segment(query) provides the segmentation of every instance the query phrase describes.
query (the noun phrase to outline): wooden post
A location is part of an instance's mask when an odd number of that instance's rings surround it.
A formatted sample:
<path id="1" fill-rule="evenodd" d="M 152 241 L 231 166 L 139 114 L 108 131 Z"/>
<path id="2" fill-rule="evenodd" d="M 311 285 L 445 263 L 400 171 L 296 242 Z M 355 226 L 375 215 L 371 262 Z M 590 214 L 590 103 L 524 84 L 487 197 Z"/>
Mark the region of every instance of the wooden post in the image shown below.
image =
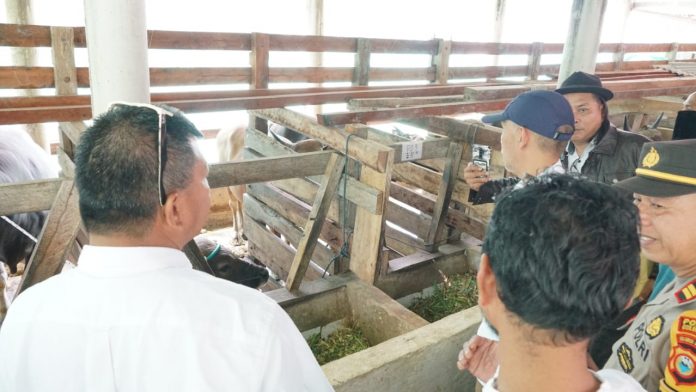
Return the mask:
<path id="1" fill-rule="evenodd" d="M 344 158 L 337 154 L 332 154 L 326 169 L 324 179 L 318 191 L 307 223 L 305 227 L 304 234 L 299 244 L 286 282 L 288 290 L 296 290 L 299 288 L 307 268 L 330 205 L 336 193 L 344 164 Z"/>
<path id="2" fill-rule="evenodd" d="M 528 71 L 527 73 L 530 81 L 537 80 L 539 75 L 540 63 L 541 56 L 543 52 L 543 42 L 533 42 L 530 47 L 530 50 L 528 58 Z"/>
<path id="3" fill-rule="evenodd" d="M 69 27 L 59 27 L 51 26 L 52 58 L 54 70 L 54 78 L 56 95 L 77 95 L 77 75 L 75 66 L 74 51 L 74 36 L 73 29 Z M 74 151 L 75 145 L 71 139 L 64 134 L 63 129 L 63 123 L 61 123 L 59 139 L 61 149 L 69 159 L 74 159 Z M 66 167 L 61 166 L 65 172 Z M 75 125 L 79 129 L 80 125 Z"/>
<path id="4" fill-rule="evenodd" d="M 670 62 L 675 61 L 679 50 L 679 43 L 675 42 L 673 43 L 672 43 L 670 52 L 668 52 L 667 56 L 667 60 Z"/>
<path id="5" fill-rule="evenodd" d="M 438 45 L 438 50 L 437 54 L 433 55 L 432 60 L 432 64 L 435 69 L 435 77 L 434 82 L 440 84 L 446 84 L 448 80 L 449 76 L 449 57 L 451 52 L 452 42 L 448 40 L 446 41 L 440 38 Z"/>
<path id="6" fill-rule="evenodd" d="M 452 142 L 449 146 L 444 170 L 438 193 L 438 197 L 434 207 L 431 224 L 426 239 L 426 251 L 431 252 L 436 251 L 439 241 L 441 241 L 447 213 L 452 196 L 452 192 L 458 177 L 459 168 L 462 157 L 463 147 L 461 143 Z"/>
<path id="7" fill-rule="evenodd" d="M 613 56 L 614 67 L 612 68 L 616 71 L 620 71 L 623 65 L 623 63 L 625 55 L 625 45 L 622 43 L 620 43 L 616 51 Z"/>
<path id="8" fill-rule="evenodd" d="M 358 208 L 356 215 L 355 226 L 351 247 L 350 268 L 360 279 L 370 284 L 374 284 L 379 275 L 387 271 L 388 265 L 386 259 L 380 257 L 384 238 L 384 226 L 386 206 L 389 197 L 384 197 L 383 202 L 383 207 L 379 213 L 371 213 L 363 208 Z M 394 157 L 394 150 L 390 148 L 385 169 L 382 173 L 370 167 L 363 165 L 360 177 L 360 181 L 375 188 L 384 190 L 384 195 L 389 195 Z"/>
<path id="9" fill-rule="evenodd" d="M 21 280 L 18 294 L 31 286 L 59 273 L 71 248 L 71 244 L 80 228 L 80 218 L 78 204 L 78 195 L 77 190 L 72 180 L 64 180 L 62 183 L 39 238 L 38 244 L 31 256 Z"/>
<path id="10" fill-rule="evenodd" d="M 251 45 L 252 49 L 250 55 L 250 63 L 252 70 L 250 85 L 251 89 L 267 89 L 269 82 L 269 55 L 270 39 L 268 34 L 258 33 L 252 33 L 251 40 Z M 264 132 L 268 132 L 268 123 L 266 120 L 250 115 L 249 120 L 249 127 Z"/>
<path id="11" fill-rule="evenodd" d="M 355 56 L 355 64 L 352 85 L 355 86 L 367 86 L 369 82 L 370 60 L 370 40 L 365 38 L 357 38 L 357 50 Z"/>

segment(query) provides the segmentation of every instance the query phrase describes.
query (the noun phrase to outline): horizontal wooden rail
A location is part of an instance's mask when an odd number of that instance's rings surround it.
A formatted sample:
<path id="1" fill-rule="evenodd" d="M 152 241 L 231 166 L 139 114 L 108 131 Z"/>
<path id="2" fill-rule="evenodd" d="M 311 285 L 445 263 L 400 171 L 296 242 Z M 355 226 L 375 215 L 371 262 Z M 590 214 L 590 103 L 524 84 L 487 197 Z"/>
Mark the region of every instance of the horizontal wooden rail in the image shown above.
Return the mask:
<path id="1" fill-rule="evenodd" d="M 473 84 L 453 84 L 447 85 L 388 87 L 358 87 L 269 90 L 254 90 L 219 92 L 160 93 L 150 95 L 154 103 L 165 103 L 188 112 L 207 112 L 252 109 L 263 109 L 305 104 L 310 105 L 345 102 L 354 98 L 425 96 L 463 94 L 465 88 Z M 41 97 L 16 97 L 0 98 L 0 124 L 20 124 L 59 121 L 79 121 L 91 119 L 90 96 L 43 96 Z"/>
<path id="2" fill-rule="evenodd" d="M 451 115 L 460 113 L 477 112 L 484 112 L 504 109 L 509 100 L 497 100 L 495 101 L 484 101 L 430 105 L 415 106 L 406 108 L 386 109 L 379 109 L 371 111 L 327 114 L 321 114 L 317 115 L 318 120 L 321 124 L 330 125 L 340 125 L 354 123 L 365 123 L 403 119 L 407 119 L 428 116 Z"/>
<path id="3" fill-rule="evenodd" d="M 210 165 L 210 171 L 208 177 L 209 185 L 213 188 L 251 183 L 272 181 L 293 178 L 311 176 L 323 174 L 326 165 L 332 152 L 317 152 L 233 162 L 220 163 Z M 0 200 L 4 200 L 0 207 L 0 215 L 4 215 L 45 210 L 50 208 L 63 180 L 59 179 L 50 179 L 37 181 L 7 184 L 0 184 Z"/>

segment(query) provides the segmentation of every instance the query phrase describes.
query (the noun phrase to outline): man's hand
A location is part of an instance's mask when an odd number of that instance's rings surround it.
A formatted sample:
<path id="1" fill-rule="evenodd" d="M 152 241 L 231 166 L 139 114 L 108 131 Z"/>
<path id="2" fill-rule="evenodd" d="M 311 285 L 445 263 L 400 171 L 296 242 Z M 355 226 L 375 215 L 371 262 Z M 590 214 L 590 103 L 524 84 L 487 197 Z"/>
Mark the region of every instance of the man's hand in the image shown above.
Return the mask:
<path id="1" fill-rule="evenodd" d="M 458 370 L 466 370 L 483 382 L 486 382 L 494 376 L 498 364 L 497 351 L 497 347 L 498 343 L 475 334 L 469 341 L 464 344 L 462 349 L 459 354 L 457 364 Z"/>
<path id="2" fill-rule="evenodd" d="M 464 179 L 467 185 L 473 190 L 478 191 L 482 185 L 490 180 L 488 172 L 485 171 L 480 167 L 471 162 L 467 164 L 467 165 L 464 171 Z"/>

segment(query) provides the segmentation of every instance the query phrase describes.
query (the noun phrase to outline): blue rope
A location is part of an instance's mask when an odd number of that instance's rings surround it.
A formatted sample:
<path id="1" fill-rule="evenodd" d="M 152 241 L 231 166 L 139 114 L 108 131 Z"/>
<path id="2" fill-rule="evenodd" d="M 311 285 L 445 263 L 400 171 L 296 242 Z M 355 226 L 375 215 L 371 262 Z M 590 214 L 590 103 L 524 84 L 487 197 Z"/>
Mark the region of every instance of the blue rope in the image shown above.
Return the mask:
<path id="1" fill-rule="evenodd" d="M 216 256 L 219 252 L 221 248 L 221 244 L 217 243 L 215 248 L 213 250 L 209 255 L 204 257 L 206 261 L 209 261 Z"/>

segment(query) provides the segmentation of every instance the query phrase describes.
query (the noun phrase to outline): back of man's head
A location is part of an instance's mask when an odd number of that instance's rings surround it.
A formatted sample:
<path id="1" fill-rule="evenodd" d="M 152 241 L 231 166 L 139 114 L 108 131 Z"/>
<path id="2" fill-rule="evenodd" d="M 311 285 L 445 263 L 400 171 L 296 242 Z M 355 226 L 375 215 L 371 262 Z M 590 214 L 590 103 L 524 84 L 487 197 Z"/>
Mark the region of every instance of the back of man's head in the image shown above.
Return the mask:
<path id="1" fill-rule="evenodd" d="M 583 180 L 567 175 L 549 175 L 529 180 L 524 187 L 499 195 L 485 238 L 483 251 L 487 256 L 496 281 L 498 295 L 507 310 L 524 323 L 534 328 L 548 332 L 549 340 L 554 346 L 577 342 L 591 337 L 620 313 L 629 301 L 637 278 L 639 250 L 637 209 L 625 196 L 608 186 Z"/>
<path id="2" fill-rule="evenodd" d="M 118 104 L 96 118 L 93 124 L 82 135 L 76 153 L 76 169 L 75 176 L 80 198 L 80 212 L 87 230 L 92 233 L 103 234 L 118 233 L 134 236 L 142 235 L 151 228 L 156 210 L 159 206 L 158 183 L 158 135 L 160 124 L 158 113 L 151 108 Z M 196 157 L 191 144 L 192 138 L 202 136 L 195 126 L 177 109 L 161 105 L 174 116 L 166 116 L 167 159 L 164 172 L 164 187 L 168 192 L 185 188 L 190 182 Z"/>

